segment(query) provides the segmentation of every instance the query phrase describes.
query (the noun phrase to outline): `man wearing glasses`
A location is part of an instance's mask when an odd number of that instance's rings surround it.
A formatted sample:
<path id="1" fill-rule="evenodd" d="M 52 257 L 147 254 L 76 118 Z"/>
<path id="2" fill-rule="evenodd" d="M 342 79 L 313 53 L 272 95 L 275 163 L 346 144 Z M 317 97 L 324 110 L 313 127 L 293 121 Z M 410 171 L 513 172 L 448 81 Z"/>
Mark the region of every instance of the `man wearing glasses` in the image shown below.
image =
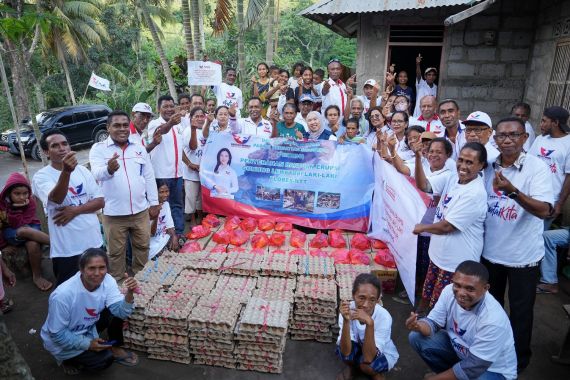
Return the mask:
<path id="1" fill-rule="evenodd" d="M 465 138 L 467 143 L 472 142 L 478 142 L 485 146 L 487 153 L 487 158 L 490 166 L 493 164 L 500 153 L 493 145 L 490 141 L 490 138 L 492 134 L 492 121 L 488 114 L 480 111 L 472 112 L 463 123 L 465 127 Z"/>
<path id="2" fill-rule="evenodd" d="M 528 137 L 523 120 L 515 117 L 509 117 L 497 122 L 494 138 L 497 144 L 500 154 L 492 165 L 488 166 L 485 176 L 485 184 L 488 196 L 488 209 L 485 224 L 485 232 L 482 262 L 489 270 L 490 292 L 500 304 L 504 305 L 505 293 L 508 283 L 508 294 L 511 324 L 513 329 L 519 373 L 528 366 L 531 355 L 530 347 L 533 322 L 533 311 L 540 263 L 545 253 L 543 237 L 543 219 L 549 217 L 553 208 L 553 199 L 552 184 L 547 165 L 538 158 L 523 151 L 523 145 Z"/>
<path id="3" fill-rule="evenodd" d="M 341 120 L 343 118 L 343 114 L 345 110 L 347 99 L 346 86 L 340 78 L 342 73 L 342 67 L 340 61 L 337 59 L 331 59 L 328 64 L 327 67 L 329 75 L 329 79 L 323 84 L 322 91 L 322 109 L 326 109 L 329 105 L 335 105 L 339 107 Z"/>

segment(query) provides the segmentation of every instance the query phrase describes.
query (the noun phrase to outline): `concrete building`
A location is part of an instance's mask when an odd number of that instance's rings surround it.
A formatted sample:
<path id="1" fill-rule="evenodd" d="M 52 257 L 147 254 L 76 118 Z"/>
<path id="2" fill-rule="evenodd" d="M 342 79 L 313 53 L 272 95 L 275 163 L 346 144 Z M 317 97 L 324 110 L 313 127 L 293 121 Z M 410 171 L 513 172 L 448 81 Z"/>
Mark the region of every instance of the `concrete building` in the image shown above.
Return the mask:
<path id="1" fill-rule="evenodd" d="M 438 99 L 453 98 L 458 100 L 464 117 L 473 110 L 484 110 L 495 120 L 507 115 L 515 102 L 524 101 L 530 104 L 532 109 L 531 122 L 537 128 L 544 107 L 556 104 L 570 109 L 570 0 L 562 0 L 323 0 L 299 13 L 346 37 L 357 38 L 357 58 L 356 73 L 360 83 L 369 78 L 382 79 L 390 64 L 396 64 L 396 71 L 405 70 L 409 73 L 409 84 L 413 86 L 415 75 L 415 58 L 419 53 L 423 55 L 422 68 L 434 66 L 440 70 Z M 446 27 L 443 21 L 454 15 L 455 23 Z M 458 20 L 464 13 L 473 14 L 462 20 Z"/>

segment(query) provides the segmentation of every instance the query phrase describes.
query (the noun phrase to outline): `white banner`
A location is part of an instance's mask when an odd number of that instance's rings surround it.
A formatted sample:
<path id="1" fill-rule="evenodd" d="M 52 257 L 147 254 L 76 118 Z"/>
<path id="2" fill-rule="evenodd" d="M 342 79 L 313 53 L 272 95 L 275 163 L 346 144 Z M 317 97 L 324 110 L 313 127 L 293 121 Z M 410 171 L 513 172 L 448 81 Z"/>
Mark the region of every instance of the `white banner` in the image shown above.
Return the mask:
<path id="1" fill-rule="evenodd" d="M 89 82 L 89 86 L 93 87 L 100 90 L 107 91 L 111 91 L 110 86 L 110 81 L 104 78 L 97 76 L 93 71 Z"/>
<path id="2" fill-rule="evenodd" d="M 370 220 L 371 231 L 368 236 L 384 241 L 388 245 L 391 252 L 394 256 L 401 280 L 413 305 L 415 301 L 415 285 L 417 242 L 417 236 L 412 233 L 415 225 L 420 222 L 427 209 L 425 202 L 429 202 L 429 198 L 417 190 L 413 179 L 400 174 L 394 167 L 380 158 L 375 153 L 374 158 L 375 188 Z"/>
<path id="3" fill-rule="evenodd" d="M 222 82 L 222 70 L 221 65 L 214 62 L 206 61 L 187 61 L 188 69 L 188 86 L 215 85 L 220 85 Z"/>

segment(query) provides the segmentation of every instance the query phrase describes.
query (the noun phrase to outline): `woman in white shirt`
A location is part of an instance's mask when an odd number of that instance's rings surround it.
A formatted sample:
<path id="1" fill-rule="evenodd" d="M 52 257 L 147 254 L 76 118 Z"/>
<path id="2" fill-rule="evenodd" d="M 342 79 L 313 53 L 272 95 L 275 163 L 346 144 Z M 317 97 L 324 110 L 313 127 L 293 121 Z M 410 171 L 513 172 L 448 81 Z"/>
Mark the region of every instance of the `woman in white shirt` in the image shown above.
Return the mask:
<path id="1" fill-rule="evenodd" d="M 394 367 L 399 357 L 397 350 L 391 339 L 391 329 L 392 319 L 388 311 L 381 306 L 381 284 L 379 279 L 374 275 L 367 273 L 358 275 L 354 282 L 352 291 L 353 301 L 345 301 L 341 302 L 339 320 L 340 332 L 337 342 L 337 353 L 340 358 L 347 366 L 344 371 L 339 377 L 345 379 L 352 378 L 356 371 L 360 371 L 374 379 L 384 379 L 384 374 Z"/>
<path id="2" fill-rule="evenodd" d="M 208 114 L 206 122 L 202 130 L 202 135 L 206 140 L 211 134 L 213 135 L 219 133 L 231 133 L 231 129 L 229 127 L 229 108 L 226 106 L 218 106 L 213 114 Z"/>
<path id="3" fill-rule="evenodd" d="M 214 169 L 213 178 L 213 184 L 212 188 L 213 192 L 212 196 L 218 197 L 233 198 L 233 196 L 239 189 L 237 175 L 235 171 L 231 166 L 232 156 L 230 150 L 226 148 L 221 148 L 217 155 L 217 163 Z"/>

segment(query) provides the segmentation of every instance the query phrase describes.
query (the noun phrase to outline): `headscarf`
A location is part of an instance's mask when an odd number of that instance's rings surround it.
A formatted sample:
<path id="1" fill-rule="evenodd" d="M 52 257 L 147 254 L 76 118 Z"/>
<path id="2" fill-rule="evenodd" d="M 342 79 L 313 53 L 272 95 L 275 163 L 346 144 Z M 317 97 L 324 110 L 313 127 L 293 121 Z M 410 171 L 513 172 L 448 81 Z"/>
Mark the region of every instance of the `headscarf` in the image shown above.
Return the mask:
<path id="1" fill-rule="evenodd" d="M 312 111 L 307 114 L 306 120 L 307 119 L 308 121 L 309 117 L 314 116 L 318 119 L 319 123 L 319 128 L 316 132 L 311 131 L 309 127 L 307 127 L 309 130 L 309 139 L 314 139 L 314 140 L 318 139 L 323 132 L 324 130 L 324 126 L 320 118 L 320 113 L 316 111 Z"/>

